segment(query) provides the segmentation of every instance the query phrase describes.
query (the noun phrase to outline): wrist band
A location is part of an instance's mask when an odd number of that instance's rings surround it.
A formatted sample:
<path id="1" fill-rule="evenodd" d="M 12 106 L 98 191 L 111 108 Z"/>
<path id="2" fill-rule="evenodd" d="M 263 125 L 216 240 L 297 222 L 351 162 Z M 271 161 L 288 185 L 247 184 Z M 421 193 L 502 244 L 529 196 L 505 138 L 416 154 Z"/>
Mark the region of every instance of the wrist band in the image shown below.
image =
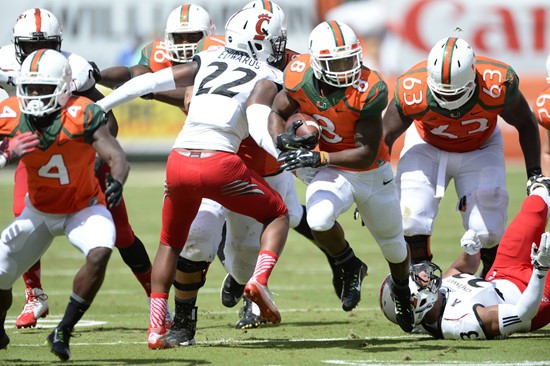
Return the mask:
<path id="1" fill-rule="evenodd" d="M 321 156 L 321 165 L 329 165 L 330 163 L 330 159 L 329 154 L 330 153 L 323 151 L 320 152 Z"/>

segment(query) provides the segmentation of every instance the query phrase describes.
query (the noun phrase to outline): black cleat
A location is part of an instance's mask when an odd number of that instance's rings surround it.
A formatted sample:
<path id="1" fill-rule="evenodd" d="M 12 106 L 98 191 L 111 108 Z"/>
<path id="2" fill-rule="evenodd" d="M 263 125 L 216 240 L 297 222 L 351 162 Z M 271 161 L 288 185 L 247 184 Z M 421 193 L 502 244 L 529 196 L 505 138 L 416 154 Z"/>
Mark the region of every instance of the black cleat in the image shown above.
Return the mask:
<path id="1" fill-rule="evenodd" d="M 174 322 L 168 334 L 165 339 L 166 342 L 169 347 L 186 346 L 190 346 L 195 344 L 196 342 L 194 338 L 196 332 L 197 316 L 197 307 L 195 306 L 190 313 L 186 314 L 182 317 L 178 314 L 174 317 Z"/>
<path id="2" fill-rule="evenodd" d="M 342 294 L 341 298 L 342 302 L 342 309 L 345 311 L 350 311 L 356 307 L 360 301 L 361 297 L 361 286 L 364 278 L 367 274 L 368 269 L 367 265 L 355 257 L 356 265 L 351 268 L 343 268 L 343 278 Z"/>
<path id="3" fill-rule="evenodd" d="M 57 327 L 48 335 L 47 340 L 51 348 L 51 351 L 63 361 L 67 361 L 70 357 L 69 341 L 72 333 L 72 329 L 65 328 L 61 329 Z"/>
<path id="4" fill-rule="evenodd" d="M 249 299 L 245 297 L 243 305 L 239 312 L 240 320 L 236 323 L 235 328 L 238 329 L 247 329 L 258 328 L 261 324 L 265 324 L 267 322 L 261 316 L 259 307 Z"/>
<path id="5" fill-rule="evenodd" d="M 391 288 L 394 295 L 395 307 L 396 321 L 403 331 L 410 333 L 414 330 L 414 316 L 413 307 L 411 301 L 411 294 L 409 286 L 407 286 L 402 288 L 396 287 L 392 280 L 392 286 Z"/>
<path id="6" fill-rule="evenodd" d="M 10 340 L 7 334 L 4 332 L 0 337 L 0 350 L 5 349 L 7 349 L 7 347 L 10 342 Z"/>
<path id="7" fill-rule="evenodd" d="M 223 305 L 230 308 L 235 306 L 240 300 L 243 296 L 243 293 L 245 285 L 240 284 L 229 274 L 227 274 L 222 284 L 221 291 L 221 301 Z"/>

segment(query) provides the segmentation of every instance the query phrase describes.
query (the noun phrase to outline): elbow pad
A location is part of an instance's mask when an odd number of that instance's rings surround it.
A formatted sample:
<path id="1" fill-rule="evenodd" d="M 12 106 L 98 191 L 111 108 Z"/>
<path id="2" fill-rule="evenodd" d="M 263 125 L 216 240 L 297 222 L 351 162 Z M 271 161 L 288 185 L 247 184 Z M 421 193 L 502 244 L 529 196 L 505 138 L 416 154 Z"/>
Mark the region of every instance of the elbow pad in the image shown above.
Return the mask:
<path id="1" fill-rule="evenodd" d="M 246 110 L 246 114 L 248 122 L 249 132 L 250 136 L 254 139 L 256 143 L 274 157 L 277 158 L 279 154 L 276 148 L 273 140 L 268 130 L 268 117 L 271 111 L 269 106 L 261 104 L 252 104 Z"/>

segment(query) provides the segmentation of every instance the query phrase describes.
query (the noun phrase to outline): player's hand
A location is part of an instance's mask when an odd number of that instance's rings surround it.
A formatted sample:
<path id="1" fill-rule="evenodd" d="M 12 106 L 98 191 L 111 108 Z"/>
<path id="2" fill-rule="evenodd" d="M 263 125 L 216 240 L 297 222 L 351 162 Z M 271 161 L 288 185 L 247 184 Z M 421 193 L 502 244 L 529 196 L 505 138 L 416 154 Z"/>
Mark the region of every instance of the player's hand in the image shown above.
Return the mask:
<path id="1" fill-rule="evenodd" d="M 0 70 L 0 83 L 4 83 L 13 86 L 15 86 L 16 78 L 17 73 L 12 71 L 11 72 L 9 71 Z"/>
<path id="2" fill-rule="evenodd" d="M 296 131 L 303 123 L 303 121 L 295 121 L 292 125 L 287 128 L 284 133 L 277 135 L 276 141 L 276 145 L 279 150 L 283 152 L 296 149 L 303 148 L 309 150 L 314 149 L 318 142 L 317 136 L 313 133 L 305 136 L 297 136 Z"/>
<path id="3" fill-rule="evenodd" d="M 303 148 L 300 148 L 295 150 L 291 150 L 281 153 L 278 158 L 278 161 L 282 163 L 281 168 L 280 166 L 279 171 L 286 170 L 293 170 L 298 168 L 307 167 L 311 167 L 316 168 L 328 164 L 328 153 L 324 152 L 311 151 Z"/>
<path id="4" fill-rule="evenodd" d="M 462 237 L 460 241 L 461 246 L 464 251 L 469 255 L 475 255 L 479 252 L 482 247 L 482 245 L 475 231 L 469 228 Z"/>
<path id="5" fill-rule="evenodd" d="M 531 257 L 531 261 L 535 269 L 546 272 L 550 266 L 550 232 L 546 232 L 541 235 L 541 240 L 538 249 L 536 244 L 532 243 Z"/>
<path id="6" fill-rule="evenodd" d="M 120 203 L 122 199 L 122 195 L 123 187 L 121 182 L 117 180 L 112 178 L 112 177 L 109 173 L 106 178 L 106 187 L 105 194 L 107 198 L 108 208 L 111 209 L 115 207 Z"/>
<path id="7" fill-rule="evenodd" d="M 11 160 L 20 158 L 24 155 L 29 153 L 35 150 L 35 148 L 40 142 L 37 135 L 31 132 L 25 132 L 13 138 L 9 139 L 4 139 L 0 144 L 0 152 L 4 155 L 8 162 Z"/>

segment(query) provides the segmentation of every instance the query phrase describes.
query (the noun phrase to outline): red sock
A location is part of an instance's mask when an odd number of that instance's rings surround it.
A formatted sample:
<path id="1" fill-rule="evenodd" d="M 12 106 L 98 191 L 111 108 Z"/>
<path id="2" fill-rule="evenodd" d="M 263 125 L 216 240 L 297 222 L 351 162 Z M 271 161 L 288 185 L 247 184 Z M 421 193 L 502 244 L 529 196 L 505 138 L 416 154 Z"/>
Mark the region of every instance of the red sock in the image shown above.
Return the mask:
<path id="1" fill-rule="evenodd" d="M 279 257 L 274 253 L 270 251 L 266 250 L 261 250 L 258 256 L 257 263 L 253 275 L 256 279 L 261 285 L 267 286 L 267 282 L 270 275 Z"/>
<path id="2" fill-rule="evenodd" d="M 150 316 L 150 320 L 149 329 L 160 328 L 164 328 L 165 324 L 165 320 L 167 309 L 168 293 L 154 292 L 151 293 Z"/>
<path id="3" fill-rule="evenodd" d="M 22 276 L 24 280 L 25 285 L 28 290 L 30 290 L 34 288 L 38 288 L 42 289 L 41 280 L 41 264 L 39 260 L 37 263 L 36 263 L 25 272 Z"/>
<path id="4" fill-rule="evenodd" d="M 133 273 L 144 289 L 148 297 L 152 296 L 151 295 L 151 273 L 152 269 L 150 268 L 147 272 L 143 273 L 139 273 L 133 272 Z"/>

